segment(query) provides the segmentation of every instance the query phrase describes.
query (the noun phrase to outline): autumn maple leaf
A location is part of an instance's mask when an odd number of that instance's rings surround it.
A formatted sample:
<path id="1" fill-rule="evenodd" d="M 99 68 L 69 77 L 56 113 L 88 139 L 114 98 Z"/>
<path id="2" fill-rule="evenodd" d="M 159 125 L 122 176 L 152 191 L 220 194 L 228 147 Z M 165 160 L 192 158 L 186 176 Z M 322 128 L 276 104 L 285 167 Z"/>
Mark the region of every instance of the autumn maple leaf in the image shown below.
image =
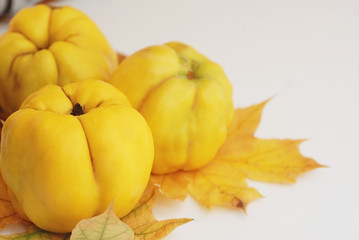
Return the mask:
<path id="1" fill-rule="evenodd" d="M 248 203 L 262 196 L 256 189 L 247 186 L 246 178 L 267 182 L 286 183 L 295 182 L 297 176 L 307 171 L 317 168 L 321 166 L 317 162 L 310 158 L 304 157 L 299 151 L 298 147 L 303 140 L 260 139 L 253 136 L 260 122 L 262 111 L 268 100 L 247 108 L 240 108 L 235 111 L 235 116 L 229 129 L 227 138 L 225 142 L 218 152 L 216 156 L 209 164 L 204 167 L 194 171 L 181 171 L 169 174 L 161 175 L 151 175 L 151 182 L 160 188 L 161 193 L 171 198 L 183 200 L 190 194 L 201 204 L 209 208 L 216 205 L 225 205 L 245 210 Z"/>
<path id="2" fill-rule="evenodd" d="M 121 219 L 125 223 L 133 229 L 135 236 L 135 240 L 152 240 L 161 239 L 166 236 L 171 232 L 177 227 L 186 223 L 192 220 L 187 218 L 172 219 L 162 220 L 160 221 L 156 220 L 152 212 L 152 209 L 154 205 L 156 192 L 159 191 L 155 188 L 148 190 L 148 193 L 144 194 L 144 195 L 136 206 L 131 212 L 131 213 Z"/>

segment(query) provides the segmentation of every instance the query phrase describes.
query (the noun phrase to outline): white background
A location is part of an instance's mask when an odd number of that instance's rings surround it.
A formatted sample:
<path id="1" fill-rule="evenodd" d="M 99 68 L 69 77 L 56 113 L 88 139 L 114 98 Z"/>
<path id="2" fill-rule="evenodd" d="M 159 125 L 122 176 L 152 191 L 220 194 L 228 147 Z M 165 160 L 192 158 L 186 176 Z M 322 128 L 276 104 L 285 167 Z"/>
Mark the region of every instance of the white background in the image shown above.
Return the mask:
<path id="1" fill-rule="evenodd" d="M 154 210 L 156 217 L 160 219 L 180 217 L 187 217 L 196 219 L 178 228 L 165 239 L 176 240 L 215 239 L 274 239 L 278 240 L 359 239 L 359 93 L 359 0 L 267 0 L 235 0 L 231 1 L 189 0 L 158 0 L 144 1 L 125 0 L 97 1 L 73 0 L 63 2 L 83 10 L 96 22 L 115 49 L 128 55 L 144 47 L 174 40 L 187 43 L 223 66 L 234 87 L 234 102 L 237 107 L 249 106 L 274 96 L 264 111 L 262 120 L 256 135 L 262 138 L 309 138 L 301 147 L 301 152 L 330 168 L 322 168 L 302 175 L 294 185 L 279 185 L 249 181 L 249 185 L 258 189 L 265 197 L 250 204 L 247 209 L 247 215 L 239 211 L 223 208 L 208 210 L 200 206 L 190 197 L 181 202 L 160 197 Z M 3 33 L 7 26 L 3 23 L 0 29 Z"/>

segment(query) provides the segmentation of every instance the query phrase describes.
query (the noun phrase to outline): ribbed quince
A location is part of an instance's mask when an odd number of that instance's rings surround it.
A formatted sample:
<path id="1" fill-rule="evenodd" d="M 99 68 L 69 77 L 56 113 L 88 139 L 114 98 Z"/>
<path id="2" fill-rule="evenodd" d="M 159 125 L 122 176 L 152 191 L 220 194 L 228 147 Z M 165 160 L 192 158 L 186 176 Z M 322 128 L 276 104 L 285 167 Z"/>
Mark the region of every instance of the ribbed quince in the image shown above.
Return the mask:
<path id="1" fill-rule="evenodd" d="M 10 114 L 18 109 L 24 99 L 31 93 L 48 84 L 57 84 L 62 86 L 68 83 L 91 78 L 105 80 L 109 77 L 117 65 L 117 55 L 94 22 L 82 12 L 70 7 L 53 8 L 41 4 L 33 7 L 25 8 L 18 12 L 10 21 L 8 30 L 0 38 L 0 116 L 3 120 Z"/>
<path id="2" fill-rule="evenodd" d="M 147 47 L 126 58 L 118 67 L 110 78 L 109 82 L 117 87 L 126 94 L 132 104 L 146 119 L 152 131 L 155 147 L 155 158 L 152 173 L 159 174 L 173 172 L 179 170 L 191 170 L 199 168 L 208 163 L 215 155 L 227 136 L 227 129 L 233 117 L 232 87 L 223 70 L 219 65 L 211 61 L 191 47 L 185 44 L 177 42 L 172 42 L 164 45 Z"/>
<path id="3" fill-rule="evenodd" d="M 117 89 L 109 84 L 99 80 L 86 80 L 80 82 L 67 84 L 62 88 L 56 85 L 47 85 L 31 95 L 25 100 L 20 109 L 8 117 L 3 126 L 1 141 L 0 163 L 2 176 L 8 187 L 8 191 L 13 205 L 21 217 L 32 222 L 41 228 L 54 232 L 70 232 L 79 220 L 101 213 L 114 201 L 114 209 L 117 215 L 121 217 L 130 212 L 142 195 L 149 178 L 153 161 L 153 142 L 151 132 L 145 120 L 130 104 L 126 96 Z"/>

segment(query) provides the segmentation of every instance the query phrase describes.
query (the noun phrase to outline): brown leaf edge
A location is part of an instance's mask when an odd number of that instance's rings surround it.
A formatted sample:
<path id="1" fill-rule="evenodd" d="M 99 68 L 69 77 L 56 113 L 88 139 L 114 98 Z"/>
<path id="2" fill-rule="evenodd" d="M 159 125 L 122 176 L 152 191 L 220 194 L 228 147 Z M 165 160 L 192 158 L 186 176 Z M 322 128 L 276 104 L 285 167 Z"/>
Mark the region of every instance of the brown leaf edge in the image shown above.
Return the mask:
<path id="1" fill-rule="evenodd" d="M 126 57 L 127 56 L 119 52 L 117 52 L 117 56 L 118 64 L 119 64 L 124 60 L 125 60 Z"/>

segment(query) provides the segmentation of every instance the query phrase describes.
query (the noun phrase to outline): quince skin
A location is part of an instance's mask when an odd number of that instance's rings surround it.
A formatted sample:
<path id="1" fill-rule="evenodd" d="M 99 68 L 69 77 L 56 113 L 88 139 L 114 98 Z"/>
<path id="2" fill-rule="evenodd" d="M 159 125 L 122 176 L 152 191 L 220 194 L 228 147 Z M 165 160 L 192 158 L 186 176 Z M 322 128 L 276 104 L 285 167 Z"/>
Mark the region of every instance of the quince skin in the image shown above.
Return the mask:
<path id="1" fill-rule="evenodd" d="M 8 30 L 0 38 L 0 116 L 3 120 L 18 109 L 24 99 L 33 92 L 48 84 L 57 84 L 62 86 L 68 83 L 92 78 L 96 79 L 105 80 L 109 77 L 117 65 L 117 55 L 93 21 L 81 11 L 70 7 L 52 8 L 46 5 L 40 4 L 33 7 L 25 8 L 18 12 L 10 21 Z"/>
<path id="2" fill-rule="evenodd" d="M 29 96 L 24 102 L 19 110 L 8 117 L 3 126 L 1 142 L 0 164 L 2 176 L 8 187 L 8 191 L 12 202 L 16 210 L 23 219 L 31 221 L 39 227 L 52 232 L 70 232 L 81 219 L 89 218 L 105 211 L 111 202 L 114 201 L 114 210 L 119 218 L 130 212 L 142 195 L 149 179 L 153 162 L 153 141 L 151 132 L 145 120 L 130 104 L 126 96 L 116 88 L 105 82 L 98 80 L 86 80 L 80 82 L 68 84 L 62 88 L 57 85 L 47 85 Z"/>
<path id="3" fill-rule="evenodd" d="M 207 164 L 216 154 L 218 150 L 225 140 L 227 135 L 227 129 L 232 119 L 234 112 L 232 97 L 232 87 L 223 70 L 219 65 L 211 61 L 191 47 L 185 44 L 177 42 L 171 42 L 164 45 L 150 47 L 143 49 L 128 57 L 120 64 L 111 77 L 109 82 L 117 87 L 126 94 L 133 106 L 144 116 L 152 131 L 155 148 L 155 158 L 152 172 L 156 174 L 163 174 L 183 170 L 191 170 L 199 168 Z"/>

